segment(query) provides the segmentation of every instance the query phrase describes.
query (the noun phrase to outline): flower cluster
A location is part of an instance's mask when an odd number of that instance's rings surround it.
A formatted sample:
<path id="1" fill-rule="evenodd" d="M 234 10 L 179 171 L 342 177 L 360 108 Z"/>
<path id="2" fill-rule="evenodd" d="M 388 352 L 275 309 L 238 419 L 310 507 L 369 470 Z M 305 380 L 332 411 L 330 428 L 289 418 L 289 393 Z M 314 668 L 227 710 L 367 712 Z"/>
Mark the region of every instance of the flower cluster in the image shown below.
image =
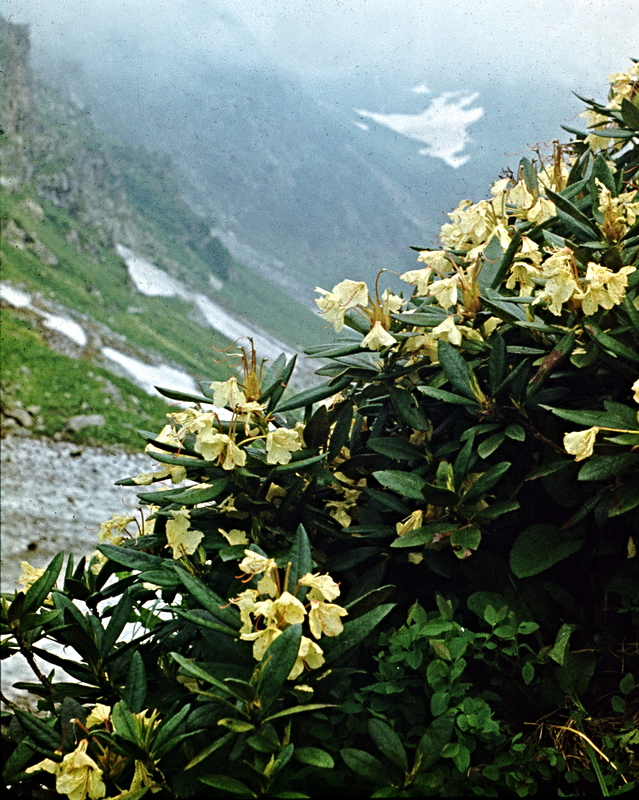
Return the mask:
<path id="1" fill-rule="evenodd" d="M 239 638 L 253 642 L 253 656 L 257 661 L 261 661 L 271 643 L 290 625 L 301 624 L 307 619 L 311 635 L 317 640 L 323 636 L 338 636 L 344 628 L 340 618 L 348 613 L 345 608 L 331 602 L 340 595 L 339 585 L 328 575 L 307 573 L 299 579 L 293 593 L 286 590 L 282 591 L 279 572 L 276 561 L 251 550 L 245 550 L 245 557 L 240 563 L 240 569 L 248 576 L 247 581 L 259 576 L 256 589 L 249 588 L 230 601 L 239 608 L 242 625 Z M 302 636 L 297 658 L 288 678 L 292 681 L 301 674 L 304 668 L 317 669 L 324 663 L 323 651 L 317 643 L 308 637 Z M 296 595 L 301 587 L 308 587 L 305 605 Z"/>

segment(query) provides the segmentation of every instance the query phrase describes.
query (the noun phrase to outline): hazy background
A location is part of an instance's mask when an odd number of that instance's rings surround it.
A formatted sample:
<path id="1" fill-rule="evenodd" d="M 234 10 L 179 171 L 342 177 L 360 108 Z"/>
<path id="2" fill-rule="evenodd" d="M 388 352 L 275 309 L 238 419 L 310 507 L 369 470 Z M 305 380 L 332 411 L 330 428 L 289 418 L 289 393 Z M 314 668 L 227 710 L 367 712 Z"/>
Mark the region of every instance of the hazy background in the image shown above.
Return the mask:
<path id="1" fill-rule="evenodd" d="M 578 114 L 584 105 L 571 92 L 605 99 L 607 74 L 629 68 L 631 56 L 639 57 L 639 0 L 541 0 L 528 4 L 504 0 L 85 0 L 5 0 L 5 13 L 11 22 L 29 23 L 35 67 L 106 132 L 172 158 L 184 197 L 197 212 L 213 220 L 219 237 L 232 252 L 288 284 L 338 280 L 348 274 L 368 278 L 380 268 L 407 269 L 415 262 L 408 245 L 433 246 L 445 213 L 465 197 L 478 201 L 505 167 L 513 169 L 532 144 L 562 137 L 561 123 L 584 128 Z"/>

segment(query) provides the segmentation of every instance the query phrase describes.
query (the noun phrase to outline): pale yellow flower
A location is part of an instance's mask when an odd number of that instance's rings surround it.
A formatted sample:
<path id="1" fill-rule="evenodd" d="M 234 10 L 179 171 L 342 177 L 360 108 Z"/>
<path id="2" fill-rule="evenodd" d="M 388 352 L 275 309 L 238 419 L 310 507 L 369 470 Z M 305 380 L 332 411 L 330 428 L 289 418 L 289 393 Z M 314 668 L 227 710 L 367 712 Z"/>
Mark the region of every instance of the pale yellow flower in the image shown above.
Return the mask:
<path id="1" fill-rule="evenodd" d="M 245 531 L 238 529 L 233 529 L 228 532 L 218 527 L 218 532 L 224 537 L 231 546 L 248 544 L 250 543 Z"/>
<path id="2" fill-rule="evenodd" d="M 385 330 L 380 321 L 375 321 L 372 326 L 370 331 L 360 343 L 360 347 L 367 347 L 371 350 L 378 350 L 384 347 L 391 346 L 396 343 L 396 339 L 386 330 Z"/>
<path id="3" fill-rule="evenodd" d="M 135 517 L 128 515 L 119 515 L 115 514 L 111 519 L 100 524 L 97 539 L 100 544 L 108 543 L 116 545 L 121 544 L 124 539 L 124 534 L 128 533 L 127 527 L 130 523 L 135 521 Z"/>
<path id="4" fill-rule="evenodd" d="M 288 676 L 288 680 L 293 680 L 301 674 L 305 666 L 311 669 L 318 669 L 324 662 L 323 651 L 316 643 L 306 637 L 302 636 L 297 658 L 293 667 Z"/>
<path id="5" fill-rule="evenodd" d="M 89 729 L 97 725 L 104 725 L 111 719 L 111 707 L 100 703 L 97 703 L 86 719 L 85 726 Z"/>
<path id="6" fill-rule="evenodd" d="M 364 306 L 368 304 L 368 290 L 365 283 L 347 279 L 336 285 L 331 292 L 325 290 L 318 287 L 314 290 L 324 295 L 314 300 L 321 312 L 333 326 L 337 333 L 343 328 L 346 311 L 357 306 Z"/>
<path id="7" fill-rule="evenodd" d="M 194 449 L 202 455 L 207 461 L 215 461 L 219 464 L 226 470 L 231 470 L 238 466 L 244 466 L 246 462 L 246 453 L 240 448 L 235 443 L 227 434 L 217 432 L 211 427 L 206 427 L 197 433 Z"/>
<path id="8" fill-rule="evenodd" d="M 186 479 L 187 472 L 185 466 L 173 465 L 166 465 L 165 467 L 155 472 L 141 473 L 132 479 L 135 484 L 140 485 L 149 485 L 157 481 L 170 477 L 172 484 L 178 484 Z"/>
<path id="9" fill-rule="evenodd" d="M 70 800 L 84 800 L 87 796 L 92 800 L 99 800 L 106 795 L 106 787 L 102 778 L 102 771 L 94 760 L 86 754 L 88 739 L 83 739 L 73 752 L 66 754 L 61 763 L 57 763 L 50 759 L 46 759 L 31 767 L 27 768 L 25 772 L 30 773 L 44 770 L 56 776 L 56 791 L 60 794 L 66 795 Z"/>
<path id="10" fill-rule="evenodd" d="M 459 346 L 462 341 L 462 334 L 455 324 L 455 315 L 450 315 L 441 323 L 432 330 L 432 334 L 435 339 L 440 339 L 454 345 Z"/>
<path id="11" fill-rule="evenodd" d="M 421 296 L 427 294 L 428 289 L 433 270 L 430 267 L 421 269 L 407 271 L 400 276 L 400 279 L 407 283 L 416 287 L 415 296 Z"/>
<path id="12" fill-rule="evenodd" d="M 267 502 L 272 503 L 278 507 L 282 500 L 287 495 L 288 491 L 286 488 L 272 483 L 269 487 L 266 497 Z"/>
<path id="13" fill-rule="evenodd" d="M 331 601 L 337 598 L 340 594 L 340 590 L 339 586 L 330 575 L 326 574 L 322 575 L 318 573 L 308 573 L 299 580 L 299 585 L 310 587 L 309 597 L 314 597 L 319 600 Z"/>
<path id="14" fill-rule="evenodd" d="M 166 526 L 166 533 L 168 545 L 171 547 L 174 559 L 178 559 L 186 555 L 192 555 L 197 549 L 204 535 L 201 531 L 197 531 L 190 528 L 189 511 L 182 509 L 176 511 L 172 511 L 173 519 L 167 519 Z"/>
<path id="15" fill-rule="evenodd" d="M 233 376 L 226 381 L 222 382 L 216 381 L 211 383 L 210 387 L 213 392 L 213 402 L 215 406 L 222 408 L 227 406 L 233 410 L 239 405 L 246 403 L 247 399 L 242 388 L 238 385 L 237 378 Z"/>
<path id="16" fill-rule="evenodd" d="M 251 633 L 253 629 L 253 621 L 251 615 L 255 610 L 259 593 L 256 589 L 247 589 L 229 602 L 238 606 L 242 624 L 240 631 L 241 634 Z"/>
<path id="17" fill-rule="evenodd" d="M 435 298 L 440 307 L 446 310 L 457 304 L 458 294 L 458 289 L 461 279 L 460 274 L 456 274 L 448 278 L 444 278 L 436 281 L 429 286 L 427 294 Z"/>
<path id="18" fill-rule="evenodd" d="M 633 398 L 635 402 L 639 403 L 639 377 L 633 384 L 631 388 L 632 388 L 633 393 Z"/>
<path id="19" fill-rule="evenodd" d="M 430 251 L 426 250 L 420 252 L 417 259 L 418 262 L 425 263 L 427 267 L 438 272 L 450 272 L 452 265 L 449 254 L 444 250 L 438 250 Z"/>
<path id="20" fill-rule="evenodd" d="M 588 429 L 565 434 L 563 444 L 567 453 L 575 456 L 575 461 L 580 461 L 590 457 L 593 453 L 595 441 L 600 428 L 595 426 Z"/>
<path id="21" fill-rule="evenodd" d="M 45 568 L 37 568 L 32 566 L 26 561 L 21 561 L 20 565 L 23 572 L 18 578 L 17 583 L 22 584 L 27 590 L 46 572 Z"/>
<path id="22" fill-rule="evenodd" d="M 293 453 L 302 449 L 302 442 L 298 431 L 292 429 L 280 428 L 267 432 L 266 441 L 266 461 L 270 464 L 286 464 L 290 462 Z"/>
<path id="23" fill-rule="evenodd" d="M 256 661 L 261 661 L 270 645 L 282 632 L 279 628 L 274 625 L 269 625 L 266 628 L 248 633 L 240 633 L 240 639 L 253 642 L 253 656 Z"/>
<path id="24" fill-rule="evenodd" d="M 559 266 L 547 280 L 543 290 L 537 293 L 535 303 L 548 303 L 548 308 L 551 313 L 557 316 L 561 315 L 562 310 L 562 306 L 572 298 L 574 294 L 579 292 L 579 287 L 571 267 L 559 268 Z"/>
<path id="25" fill-rule="evenodd" d="M 404 303 L 403 299 L 399 296 L 391 292 L 387 289 L 385 289 L 381 296 L 381 302 L 382 308 L 385 314 L 392 313 L 396 313 L 400 311 Z"/>
<path id="26" fill-rule="evenodd" d="M 272 601 L 272 608 L 270 614 L 271 619 L 280 627 L 296 624 L 301 624 L 306 616 L 307 612 L 301 601 L 287 591 L 284 591 L 279 597 Z"/>
<path id="27" fill-rule="evenodd" d="M 423 510 L 419 509 L 410 514 L 407 518 L 400 522 L 396 523 L 396 532 L 399 537 L 403 536 L 413 530 L 422 526 L 423 524 Z"/>
<path id="28" fill-rule="evenodd" d="M 348 614 L 345 609 L 338 605 L 310 598 L 311 609 L 309 615 L 309 626 L 312 634 L 316 639 L 320 638 L 322 634 L 331 637 L 339 635 L 343 630 L 343 624 L 339 618 Z"/>
<path id="29" fill-rule="evenodd" d="M 240 562 L 239 566 L 242 571 L 252 576 L 264 573 L 263 577 L 258 582 L 257 586 L 259 593 L 275 597 L 279 594 L 279 588 L 277 578 L 277 565 L 274 559 L 265 557 L 248 549 L 244 551 L 246 557 Z"/>
<path id="30" fill-rule="evenodd" d="M 628 282 L 628 275 L 634 272 L 637 268 L 628 266 L 622 268 L 615 272 L 591 261 L 588 265 L 584 283 L 584 290 L 577 296 L 581 299 L 583 312 L 587 315 L 592 315 L 601 307 L 608 310 L 622 302 L 625 296 L 625 292 Z"/>

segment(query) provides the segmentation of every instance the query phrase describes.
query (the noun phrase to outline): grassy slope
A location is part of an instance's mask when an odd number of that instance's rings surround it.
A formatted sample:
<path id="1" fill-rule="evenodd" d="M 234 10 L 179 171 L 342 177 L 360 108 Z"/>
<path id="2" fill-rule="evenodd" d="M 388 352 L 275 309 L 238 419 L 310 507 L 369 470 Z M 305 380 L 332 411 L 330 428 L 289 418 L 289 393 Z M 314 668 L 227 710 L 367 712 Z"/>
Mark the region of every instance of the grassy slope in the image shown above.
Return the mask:
<path id="1" fill-rule="evenodd" d="M 72 358 L 52 352 L 36 330 L 11 310 L 3 308 L 0 312 L 0 355 L 2 362 L 2 380 L 3 398 L 10 397 L 12 403 L 19 401 L 25 408 L 32 405 L 39 406 L 44 429 L 37 432 L 49 436 L 62 432 L 67 419 L 78 414 L 102 414 L 106 424 L 102 427 L 88 427 L 76 432 L 64 432 L 65 439 L 84 444 L 115 444 L 139 451 L 142 443 L 136 429 L 158 430 L 166 421 L 165 414 L 172 410 L 167 401 L 152 397 L 125 379 L 117 377 L 85 360 Z M 105 383 L 112 390 L 105 393 Z"/>

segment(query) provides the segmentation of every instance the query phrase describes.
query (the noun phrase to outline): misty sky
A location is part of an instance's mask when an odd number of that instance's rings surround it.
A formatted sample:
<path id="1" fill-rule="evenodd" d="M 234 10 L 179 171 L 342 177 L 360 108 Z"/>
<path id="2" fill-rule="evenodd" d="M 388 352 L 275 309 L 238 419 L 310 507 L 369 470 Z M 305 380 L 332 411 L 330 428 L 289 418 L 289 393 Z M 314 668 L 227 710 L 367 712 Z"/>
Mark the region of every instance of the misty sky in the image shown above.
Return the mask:
<path id="1" fill-rule="evenodd" d="M 515 0 L 261 0 L 4 0 L 4 13 L 13 22 L 30 22 L 34 43 L 57 46 L 81 57 L 99 58 L 115 42 L 141 48 L 151 59 L 168 50 L 177 58 L 187 53 L 200 52 L 233 61 L 273 59 L 282 67 L 319 78 L 394 76 L 420 76 L 426 83 L 435 80 L 453 90 L 473 89 L 465 84 L 477 79 L 505 81 L 542 80 L 582 92 L 596 92 L 609 72 L 627 69 L 629 57 L 639 57 L 639 0 L 538 0 L 525 4 Z"/>

